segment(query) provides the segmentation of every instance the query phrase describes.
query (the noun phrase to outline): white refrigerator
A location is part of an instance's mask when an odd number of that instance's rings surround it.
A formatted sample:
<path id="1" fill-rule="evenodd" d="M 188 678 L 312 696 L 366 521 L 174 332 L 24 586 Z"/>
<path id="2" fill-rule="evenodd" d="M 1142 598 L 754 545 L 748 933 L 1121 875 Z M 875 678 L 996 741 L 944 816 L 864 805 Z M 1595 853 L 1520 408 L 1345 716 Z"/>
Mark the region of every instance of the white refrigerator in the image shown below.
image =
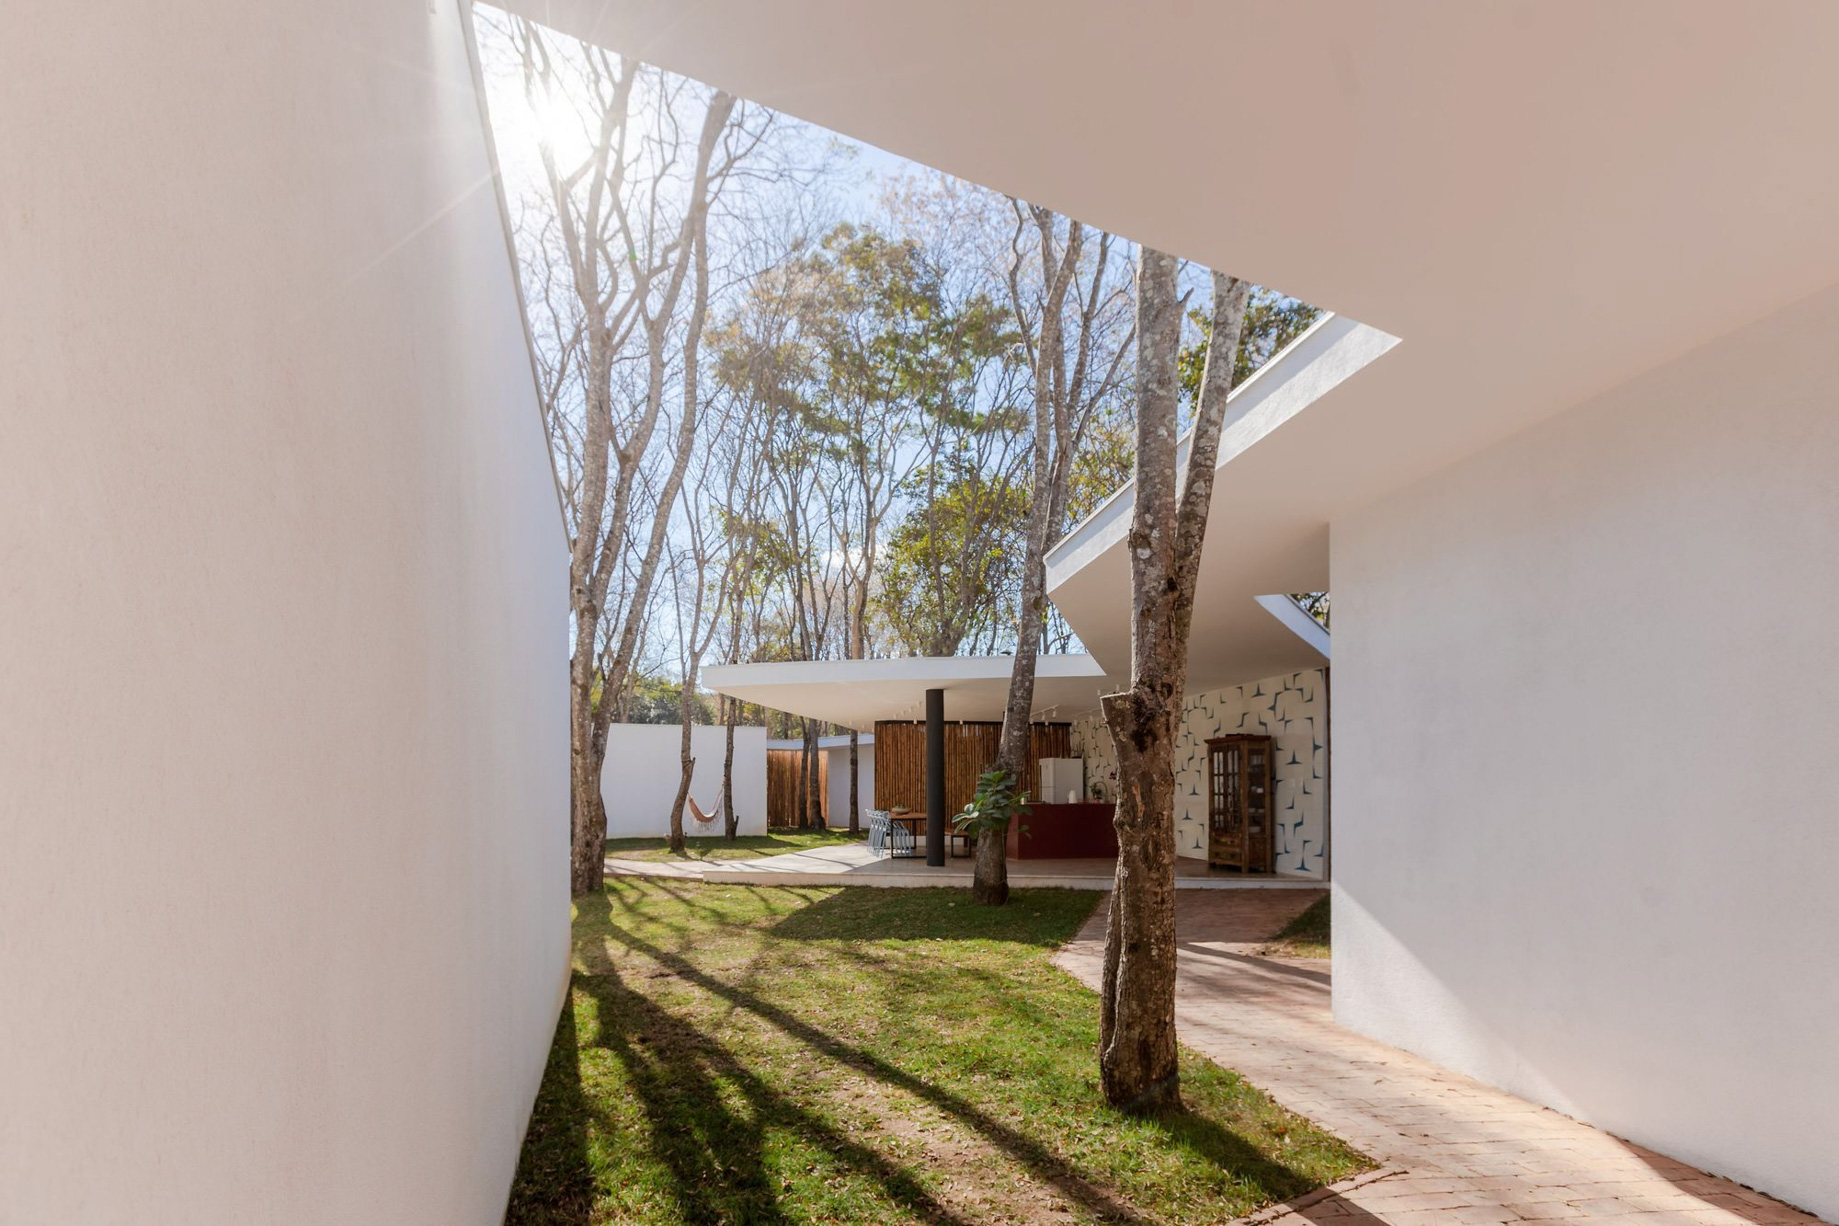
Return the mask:
<path id="1" fill-rule="evenodd" d="M 1044 758 L 1040 760 L 1040 789 L 1034 799 L 1042 803 L 1078 803 L 1085 799 L 1084 759 L 1077 757 L 1064 758 Z"/>

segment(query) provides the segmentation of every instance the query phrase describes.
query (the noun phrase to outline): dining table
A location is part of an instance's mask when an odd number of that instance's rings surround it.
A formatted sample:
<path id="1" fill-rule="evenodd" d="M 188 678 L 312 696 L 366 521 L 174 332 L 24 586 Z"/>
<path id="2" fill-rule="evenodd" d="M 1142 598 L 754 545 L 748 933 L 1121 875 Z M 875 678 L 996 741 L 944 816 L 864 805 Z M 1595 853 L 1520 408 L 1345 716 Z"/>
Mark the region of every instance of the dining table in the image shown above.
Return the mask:
<path id="1" fill-rule="evenodd" d="M 916 854 L 924 854 L 928 816 L 924 813 L 907 810 L 897 809 L 890 812 L 890 821 L 903 826 L 912 834 Z M 969 856 L 974 850 L 971 837 L 954 830 L 948 816 L 945 826 L 946 842 L 952 856 Z"/>

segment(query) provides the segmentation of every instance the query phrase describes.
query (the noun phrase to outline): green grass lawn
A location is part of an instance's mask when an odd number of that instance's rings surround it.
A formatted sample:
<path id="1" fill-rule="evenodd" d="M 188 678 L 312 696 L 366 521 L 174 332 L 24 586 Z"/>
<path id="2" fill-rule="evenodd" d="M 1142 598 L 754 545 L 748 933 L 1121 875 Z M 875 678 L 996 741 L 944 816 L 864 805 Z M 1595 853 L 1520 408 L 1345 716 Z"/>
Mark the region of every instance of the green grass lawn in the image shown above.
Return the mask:
<path id="1" fill-rule="evenodd" d="M 719 836 L 686 838 L 686 853 L 681 857 L 669 852 L 664 838 L 623 838 L 606 840 L 606 856 L 641 861 L 655 860 L 694 859 L 710 860 L 755 858 L 861 841 L 863 834 L 851 835 L 845 830 L 792 830 L 788 829 L 757 836 L 741 836 L 731 841 Z"/>
<path id="2" fill-rule="evenodd" d="M 1326 959 L 1331 957 L 1331 929 L 1330 896 L 1323 895 L 1272 937 L 1273 944 L 1264 951 L 1275 955 Z"/>
<path id="3" fill-rule="evenodd" d="M 1183 1052 L 1185 1112 L 1143 1120 L 1106 1108 L 1096 1084 L 1097 998 L 1049 961 L 1091 911 L 1098 894 L 1018 889 L 1005 909 L 977 908 L 961 890 L 725 886 L 662 880 L 617 880 L 577 906 L 572 1006 L 564 1011 L 518 1170 L 508 1223 L 1067 1222 L 1217 1223 L 1370 1167 L 1365 1159 L 1208 1060 Z"/>

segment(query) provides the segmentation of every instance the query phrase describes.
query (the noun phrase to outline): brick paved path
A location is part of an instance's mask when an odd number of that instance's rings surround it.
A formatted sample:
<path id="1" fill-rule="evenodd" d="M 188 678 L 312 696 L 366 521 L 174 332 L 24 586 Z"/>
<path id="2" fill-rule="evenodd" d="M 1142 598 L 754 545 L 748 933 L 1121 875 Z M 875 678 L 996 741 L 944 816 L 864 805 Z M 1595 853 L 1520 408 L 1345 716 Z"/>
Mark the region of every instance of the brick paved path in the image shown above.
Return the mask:
<path id="1" fill-rule="evenodd" d="M 1795 1209 L 1335 1025 L 1330 1016 L 1328 963 L 1259 955 L 1262 941 L 1318 896 L 1320 892 L 1243 890 L 1178 895 L 1178 1021 L 1182 1042 L 1243 1074 L 1289 1108 L 1336 1133 L 1380 1162 L 1387 1172 L 1258 1216 L 1336 1226 L 1441 1226 L 1565 1220 L 1572 1226 L 1764 1226 L 1819 1222 Z M 1096 985 L 1101 967 L 1105 908 L 1103 904 L 1057 960 L 1085 983 Z"/>

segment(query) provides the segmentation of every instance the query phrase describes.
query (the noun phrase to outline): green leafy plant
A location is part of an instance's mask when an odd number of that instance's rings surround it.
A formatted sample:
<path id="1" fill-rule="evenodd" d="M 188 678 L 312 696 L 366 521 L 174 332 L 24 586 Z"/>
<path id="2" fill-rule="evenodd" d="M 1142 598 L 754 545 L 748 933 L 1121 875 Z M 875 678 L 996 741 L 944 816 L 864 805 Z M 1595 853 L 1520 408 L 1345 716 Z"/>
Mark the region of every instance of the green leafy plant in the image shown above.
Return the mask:
<path id="1" fill-rule="evenodd" d="M 1008 772 L 997 767 L 981 774 L 972 800 L 953 820 L 954 829 L 961 833 L 979 837 L 988 832 L 1002 838 L 1013 819 L 1028 816 L 1027 794 L 1019 790 L 1019 780 Z M 1024 825 L 1018 828 L 1023 837 L 1028 834 L 1028 827 Z"/>

